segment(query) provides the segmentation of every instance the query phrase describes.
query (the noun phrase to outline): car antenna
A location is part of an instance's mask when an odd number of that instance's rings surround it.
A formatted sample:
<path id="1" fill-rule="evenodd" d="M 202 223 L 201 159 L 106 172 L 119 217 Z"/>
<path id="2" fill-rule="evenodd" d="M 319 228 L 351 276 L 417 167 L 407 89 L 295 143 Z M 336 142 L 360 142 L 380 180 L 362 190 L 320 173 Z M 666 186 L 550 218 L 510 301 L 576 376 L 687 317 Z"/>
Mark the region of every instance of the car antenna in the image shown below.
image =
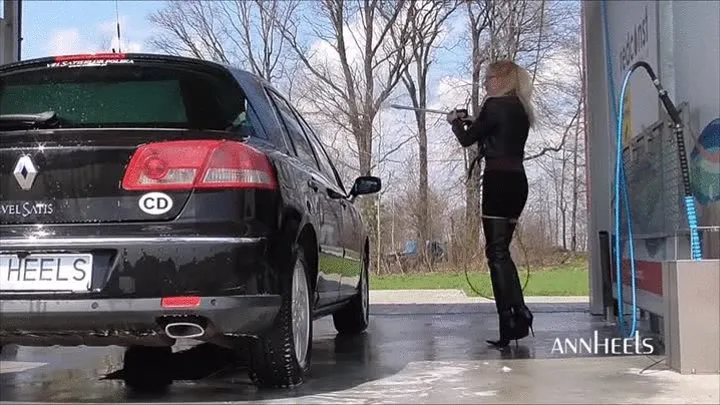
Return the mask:
<path id="1" fill-rule="evenodd" d="M 117 34 L 118 42 L 117 53 L 121 53 L 121 33 L 119 15 L 119 9 L 118 0 L 115 0 L 116 16 L 116 22 Z M 113 47 L 113 53 L 115 53 L 115 49 Z"/>

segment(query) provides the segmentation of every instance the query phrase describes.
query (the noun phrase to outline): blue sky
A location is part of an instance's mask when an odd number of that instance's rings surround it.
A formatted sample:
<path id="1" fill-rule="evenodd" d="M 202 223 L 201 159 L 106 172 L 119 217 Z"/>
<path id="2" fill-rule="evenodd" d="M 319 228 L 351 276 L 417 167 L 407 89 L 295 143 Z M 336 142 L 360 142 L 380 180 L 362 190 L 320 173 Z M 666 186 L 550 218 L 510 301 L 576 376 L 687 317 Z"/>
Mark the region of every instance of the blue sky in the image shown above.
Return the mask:
<path id="1" fill-rule="evenodd" d="M 65 53 L 102 51 L 102 45 L 109 44 L 115 36 L 115 0 L 77 1 L 23 0 L 23 41 L 22 58 L 27 59 Z M 161 1 L 131 0 L 122 0 L 118 2 L 121 21 L 121 31 L 123 45 L 134 50 L 145 49 L 145 41 L 152 31 L 146 16 L 163 5 Z"/>

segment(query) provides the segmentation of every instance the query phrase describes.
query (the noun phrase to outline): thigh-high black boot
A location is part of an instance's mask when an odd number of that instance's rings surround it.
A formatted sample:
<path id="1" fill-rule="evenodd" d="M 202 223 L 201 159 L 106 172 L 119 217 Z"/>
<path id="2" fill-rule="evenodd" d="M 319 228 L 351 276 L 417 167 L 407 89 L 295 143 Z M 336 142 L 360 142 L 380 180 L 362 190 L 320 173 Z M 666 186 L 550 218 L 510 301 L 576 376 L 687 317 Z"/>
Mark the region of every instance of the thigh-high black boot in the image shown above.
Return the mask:
<path id="1" fill-rule="evenodd" d="M 500 326 L 500 339 L 496 341 L 487 341 L 495 346 L 504 347 L 508 345 L 511 340 L 515 340 L 527 337 L 532 326 L 532 314 L 525 304 L 517 269 L 511 257 L 509 248 L 516 225 L 514 220 L 499 218 L 482 218 L 486 244 L 486 252 Z"/>

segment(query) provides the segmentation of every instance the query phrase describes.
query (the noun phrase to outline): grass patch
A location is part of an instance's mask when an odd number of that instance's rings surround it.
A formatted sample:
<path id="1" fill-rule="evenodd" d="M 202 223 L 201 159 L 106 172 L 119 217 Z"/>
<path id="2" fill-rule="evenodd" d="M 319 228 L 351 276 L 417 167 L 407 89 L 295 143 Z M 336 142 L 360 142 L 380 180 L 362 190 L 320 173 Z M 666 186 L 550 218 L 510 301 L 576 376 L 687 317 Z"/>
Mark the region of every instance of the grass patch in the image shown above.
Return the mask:
<path id="1" fill-rule="evenodd" d="M 524 296 L 583 296 L 588 295 L 588 275 L 587 264 L 579 265 L 575 263 L 561 267 L 538 269 L 531 269 L 529 279 L 524 291 Z M 445 272 L 443 273 L 419 273 L 403 275 L 396 275 L 370 276 L 370 288 L 374 290 L 440 289 L 461 289 L 469 296 L 478 296 L 467 284 L 465 272 Z M 474 288 L 486 296 L 492 296 L 492 290 L 490 278 L 488 272 L 469 272 L 469 278 Z M 527 272 L 521 269 L 519 273 L 521 284 L 525 285 Z"/>

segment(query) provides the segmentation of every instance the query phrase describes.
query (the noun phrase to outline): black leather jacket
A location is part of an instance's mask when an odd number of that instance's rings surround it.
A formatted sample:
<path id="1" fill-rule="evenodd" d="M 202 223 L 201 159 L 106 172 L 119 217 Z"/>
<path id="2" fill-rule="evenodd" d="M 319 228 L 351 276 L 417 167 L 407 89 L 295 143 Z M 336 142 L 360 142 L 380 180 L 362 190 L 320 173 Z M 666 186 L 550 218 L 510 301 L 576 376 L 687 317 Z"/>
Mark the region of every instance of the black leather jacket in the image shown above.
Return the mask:
<path id="1" fill-rule="evenodd" d="M 457 120 L 452 123 L 452 129 L 459 142 L 464 148 L 477 143 L 480 152 L 479 158 L 485 157 L 487 170 L 523 170 L 524 149 L 528 137 L 530 126 L 529 120 L 522 104 L 516 95 L 490 98 L 484 104 L 477 119 L 468 126 Z M 471 170 L 477 162 L 472 162 Z"/>

